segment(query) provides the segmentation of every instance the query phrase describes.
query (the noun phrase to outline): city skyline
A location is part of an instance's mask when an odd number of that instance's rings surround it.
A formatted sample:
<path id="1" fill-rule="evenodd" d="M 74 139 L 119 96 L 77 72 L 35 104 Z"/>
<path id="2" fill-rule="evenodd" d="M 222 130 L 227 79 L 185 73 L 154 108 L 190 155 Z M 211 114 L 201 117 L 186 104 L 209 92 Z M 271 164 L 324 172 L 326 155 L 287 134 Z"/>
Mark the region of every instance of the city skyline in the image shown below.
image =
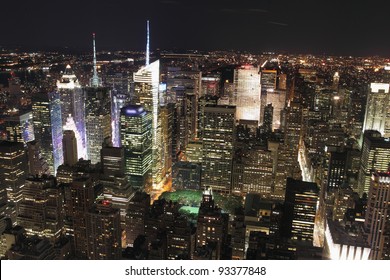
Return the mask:
<path id="1" fill-rule="evenodd" d="M 296 4 L 289 1 L 264 1 L 260 2 L 248 0 L 238 2 L 217 0 L 210 3 L 203 0 L 195 2 L 188 1 L 154 0 L 138 2 L 115 1 L 110 3 L 93 3 L 89 1 L 78 2 L 71 0 L 61 7 L 50 5 L 49 1 L 7 1 L 1 4 L 3 10 L 16 12 L 4 13 L 3 21 L 13 23 L 2 31 L 0 45 L 24 47 L 28 49 L 40 49 L 67 48 L 72 50 L 85 51 L 90 49 L 90 34 L 96 32 L 100 50 L 143 50 L 145 43 L 146 20 L 150 20 L 151 34 L 151 50 L 160 49 L 235 50 L 254 52 L 265 51 L 363 56 L 374 55 L 389 56 L 390 39 L 384 36 L 386 29 L 384 9 L 380 9 L 379 0 L 368 3 L 358 3 L 330 1 L 319 3 L 320 7 L 310 1 L 300 1 Z M 80 25 L 79 17 L 84 20 Z"/>
<path id="2" fill-rule="evenodd" d="M 288 43 L 293 37 L 300 54 L 316 45 L 329 49 L 339 41 L 338 52 L 346 48 L 358 53 L 367 47 L 353 48 L 343 32 L 348 28 L 341 16 L 362 13 L 365 4 L 352 11 L 347 4 L 317 8 L 321 13 L 315 18 L 313 3 L 304 1 L 298 3 L 242 1 L 238 4 L 232 1 L 197 2 L 168 0 L 150 1 L 128 5 L 121 1 L 91 5 L 83 12 L 84 3 L 72 6 L 69 0 L 59 13 L 58 21 L 67 13 L 66 31 L 60 39 L 82 51 L 83 41 L 72 41 L 93 25 L 94 29 L 89 35 L 88 53 L 43 51 L 37 52 L 2 47 L 0 53 L 0 259 L 67 260 L 100 259 L 159 260 L 390 260 L 390 59 L 378 56 L 366 57 L 291 54 L 278 50 L 278 39 Z M 141 51 L 104 51 L 107 31 L 115 25 L 117 32 L 110 32 L 110 39 L 121 34 L 120 15 L 131 7 L 134 14 L 132 38 Z M 254 52 L 228 51 L 194 51 L 203 44 L 211 48 L 218 42 L 228 48 L 230 39 L 240 47 L 256 47 Z M 45 34 L 52 27 L 31 32 L 34 38 L 22 38 L 15 26 L 16 36 L 27 42 L 51 42 L 58 33 Z M 34 8 L 28 13 L 37 19 L 53 9 L 38 0 L 39 13 Z M 171 40 L 188 50 L 171 51 L 167 47 Z M 373 28 L 368 20 L 350 29 Z M 73 28 L 75 18 L 81 11 L 85 19 Z M 262 52 L 258 49 L 271 44 L 275 50 Z M 374 52 L 377 56 L 384 45 L 378 43 Z M 117 8 L 115 18 L 109 15 L 110 8 Z M 216 36 L 208 37 L 213 29 L 221 31 Z M 255 35 L 260 24 L 263 28 L 259 38 Z M 353 38 L 358 37 L 361 31 L 348 33 Z M 296 28 L 305 21 L 307 29 Z M 110 48 L 119 46 L 113 38 Z M 191 20 L 193 16 L 202 17 L 201 21 Z M 13 42 L 6 34 L 1 39 Z M 252 273 L 262 275 L 258 268 Z M 369 34 L 374 37 L 379 28 Z M 295 45 L 286 44 L 291 51 Z M 176 15 L 162 19 L 162 15 Z"/>

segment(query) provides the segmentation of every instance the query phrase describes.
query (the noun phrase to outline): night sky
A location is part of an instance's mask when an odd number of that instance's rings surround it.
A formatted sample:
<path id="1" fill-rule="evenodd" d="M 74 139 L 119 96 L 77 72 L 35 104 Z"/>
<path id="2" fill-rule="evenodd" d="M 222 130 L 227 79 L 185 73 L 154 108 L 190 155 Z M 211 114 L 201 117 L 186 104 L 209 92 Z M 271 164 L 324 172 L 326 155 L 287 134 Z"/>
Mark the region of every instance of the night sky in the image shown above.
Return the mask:
<path id="1" fill-rule="evenodd" d="M 386 1 L 373 0 L 369 1 L 333 0 L 326 1 L 288 0 L 142 0 L 111 0 L 107 1 L 73 0 L 56 1 L 50 0 L 8 0 L 0 2 L 0 45 L 18 45 L 43 49 L 50 47 L 67 47 L 78 50 L 90 48 L 91 33 L 96 31 L 98 49 L 125 50 L 140 50 L 144 48 L 145 38 L 145 23 L 148 18 L 151 22 L 151 48 L 156 49 L 243 50 L 258 52 L 266 51 L 346 55 L 375 55 L 390 56 L 390 40 L 389 31 L 390 23 Z"/>

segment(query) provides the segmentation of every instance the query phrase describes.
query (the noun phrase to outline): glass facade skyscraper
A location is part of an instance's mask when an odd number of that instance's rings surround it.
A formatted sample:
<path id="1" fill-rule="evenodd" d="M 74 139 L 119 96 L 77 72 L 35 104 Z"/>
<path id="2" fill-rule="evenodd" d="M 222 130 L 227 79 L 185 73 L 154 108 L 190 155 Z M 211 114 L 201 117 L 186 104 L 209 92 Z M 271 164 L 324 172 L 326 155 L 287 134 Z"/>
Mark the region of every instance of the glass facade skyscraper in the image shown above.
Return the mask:
<path id="1" fill-rule="evenodd" d="M 146 111 L 142 106 L 136 105 L 129 105 L 121 109 L 121 144 L 125 151 L 125 167 L 126 165 L 125 173 L 129 176 L 130 182 L 133 187 L 144 189 L 150 189 L 151 185 L 152 151 L 152 117 L 151 113 Z"/>
<path id="2" fill-rule="evenodd" d="M 134 74 L 134 94 L 133 103 L 143 106 L 145 110 L 151 112 L 152 116 L 152 172 L 153 188 L 159 189 L 164 178 L 163 174 L 164 166 L 162 159 L 162 137 L 161 124 L 159 100 L 160 63 L 158 60 L 142 68 Z"/>

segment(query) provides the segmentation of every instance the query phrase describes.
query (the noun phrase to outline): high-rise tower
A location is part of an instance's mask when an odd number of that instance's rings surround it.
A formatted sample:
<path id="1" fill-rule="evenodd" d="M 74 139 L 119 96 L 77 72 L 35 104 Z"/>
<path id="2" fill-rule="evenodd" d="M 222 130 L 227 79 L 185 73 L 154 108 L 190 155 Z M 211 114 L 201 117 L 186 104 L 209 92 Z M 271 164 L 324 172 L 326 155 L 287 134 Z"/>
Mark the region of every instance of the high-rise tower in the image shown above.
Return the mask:
<path id="1" fill-rule="evenodd" d="M 125 172 L 128 176 L 133 187 L 150 190 L 151 185 L 152 149 L 152 120 L 151 122 L 152 117 L 150 113 L 146 111 L 142 106 L 136 105 L 129 105 L 121 109 L 121 144 L 125 151 L 125 157 L 126 165 Z"/>
<path id="2" fill-rule="evenodd" d="M 79 156 L 86 159 L 86 140 L 85 123 L 84 100 L 84 94 L 81 86 L 70 65 L 68 65 L 65 70 L 64 74 L 58 82 L 57 80 L 57 89 L 59 93 L 61 104 L 62 126 L 65 126 L 67 122 L 69 117 L 72 117 L 81 140 L 81 144 Z M 62 136 L 60 140 L 62 142 Z"/>
<path id="3" fill-rule="evenodd" d="M 260 96 L 261 93 L 259 68 L 251 65 L 246 65 L 234 70 L 234 79 L 235 91 L 233 100 L 232 104 L 237 106 L 236 111 L 237 109 L 236 118 L 238 120 L 243 119 L 257 121 L 260 125 L 260 101 L 261 103 Z"/>
<path id="4" fill-rule="evenodd" d="M 370 90 L 367 96 L 366 111 L 364 124 L 363 131 L 368 130 L 376 130 L 380 132 L 384 137 L 390 137 L 390 95 L 389 91 L 390 87 L 390 84 L 384 83 L 371 83 Z"/>
<path id="5" fill-rule="evenodd" d="M 371 259 L 383 259 L 390 260 L 390 242 L 389 244 L 390 232 L 390 175 L 387 173 L 374 173 L 371 179 L 371 183 L 369 192 L 365 222 L 365 226 L 368 237 L 368 241 L 371 246 Z"/>
<path id="6" fill-rule="evenodd" d="M 203 137 L 203 152 L 202 175 L 202 186 L 206 188 L 211 187 L 216 191 L 230 193 L 231 189 L 231 182 L 235 137 L 235 106 L 211 105 L 207 105 L 204 110 L 205 115 Z"/>
<path id="7" fill-rule="evenodd" d="M 93 34 L 93 50 L 94 54 L 93 65 L 93 76 L 90 83 L 90 87 L 84 88 L 85 104 L 85 123 L 87 138 L 87 150 L 88 158 L 91 162 L 93 164 L 100 162 L 100 151 L 105 140 L 107 138 L 111 139 L 112 132 L 111 127 L 111 91 L 107 88 L 102 86 L 101 78 L 98 76 L 96 62 L 95 34 Z"/>
<path id="8" fill-rule="evenodd" d="M 151 112 L 152 116 L 152 170 L 153 188 L 159 188 L 164 178 L 163 172 L 162 151 L 162 141 L 161 124 L 159 100 L 159 88 L 160 66 L 159 60 L 158 60 L 142 68 L 134 74 L 134 98 L 133 103 L 140 105 L 147 111 Z"/>
<path id="9" fill-rule="evenodd" d="M 63 160 L 62 147 L 62 124 L 61 105 L 60 94 L 57 92 L 46 93 L 44 92 L 34 93 L 32 100 L 32 111 L 33 117 L 35 138 L 40 144 L 41 152 L 48 165 L 50 173 L 54 175 L 59 165 L 61 165 Z"/>
<path id="10" fill-rule="evenodd" d="M 373 172 L 388 172 L 390 165 L 390 141 L 386 138 L 381 137 L 381 134 L 377 131 L 368 130 L 364 133 L 362 150 L 361 155 L 359 175 L 358 184 L 358 192 L 361 196 L 364 193 L 368 193 L 369 191 L 371 179 Z"/>

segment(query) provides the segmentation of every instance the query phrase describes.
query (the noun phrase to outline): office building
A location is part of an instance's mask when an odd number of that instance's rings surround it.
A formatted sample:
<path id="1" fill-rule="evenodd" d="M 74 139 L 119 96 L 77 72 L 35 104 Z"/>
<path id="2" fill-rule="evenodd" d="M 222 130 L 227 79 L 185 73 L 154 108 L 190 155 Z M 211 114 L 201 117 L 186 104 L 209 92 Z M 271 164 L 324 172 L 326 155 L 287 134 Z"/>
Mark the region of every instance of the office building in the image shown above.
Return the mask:
<path id="1" fill-rule="evenodd" d="M 252 120 L 256 121 L 260 124 L 260 119 L 261 111 L 260 113 L 261 101 L 260 96 L 261 92 L 259 68 L 251 65 L 245 65 L 238 68 L 234 71 L 234 90 L 233 104 L 236 105 L 236 119 L 237 121 L 241 119 L 246 120 Z"/>
<path id="2" fill-rule="evenodd" d="M 151 113 L 146 111 L 142 106 L 136 105 L 129 105 L 121 109 L 121 143 L 125 153 L 125 171 L 126 174 L 129 178 L 130 182 L 133 187 L 142 189 L 151 190 L 152 155 L 152 118 Z"/>
<path id="3" fill-rule="evenodd" d="M 390 242 L 389 244 L 390 233 L 390 174 L 386 173 L 381 173 L 375 172 L 371 178 L 365 219 L 365 227 L 368 238 L 368 242 L 371 247 L 371 259 L 378 260 L 390 260 Z"/>
<path id="4" fill-rule="evenodd" d="M 0 174 L 1 190 L 3 193 L 6 189 L 8 202 L 16 206 L 16 211 L 18 205 L 22 198 L 22 192 L 25 184 L 25 180 L 27 176 L 28 168 L 28 164 L 27 157 L 25 152 L 23 143 L 16 142 L 0 141 Z"/>
<path id="5" fill-rule="evenodd" d="M 32 236 L 36 235 L 50 239 L 54 243 L 63 234 L 63 217 L 62 213 L 63 209 L 63 194 L 61 188 L 58 186 L 54 177 L 41 176 L 43 177 L 30 177 L 26 179 L 22 194 L 22 199 L 19 204 L 19 210 L 17 218 L 17 224 L 25 228 L 27 234 Z"/>
<path id="6" fill-rule="evenodd" d="M 367 96 L 366 109 L 365 118 L 363 127 L 363 131 L 368 130 L 374 130 L 378 131 L 385 137 L 390 137 L 390 96 L 389 89 L 390 85 L 387 83 L 371 83 L 369 92 Z"/>
<path id="7" fill-rule="evenodd" d="M 62 126 L 65 126 L 67 122 L 69 117 L 72 117 L 75 123 L 76 128 L 81 140 L 81 144 L 80 148 L 83 152 L 78 155 L 86 159 L 86 137 L 85 124 L 84 93 L 78 79 L 74 73 L 70 65 L 67 65 L 65 70 L 60 80 L 57 81 L 57 92 L 58 92 L 61 104 L 61 112 Z"/>
<path id="8" fill-rule="evenodd" d="M 46 161 L 48 165 L 50 173 L 52 175 L 56 174 L 58 166 L 62 164 L 63 159 L 62 146 L 62 119 L 60 93 L 56 92 L 47 93 L 43 92 L 40 92 L 33 95 L 32 100 L 32 109 L 34 128 L 35 140 L 39 142 L 42 156 Z"/>
<path id="9" fill-rule="evenodd" d="M 223 252 L 222 252 L 226 244 L 227 239 L 228 223 L 228 216 L 226 213 L 222 213 L 221 210 L 215 207 L 215 204 L 212 191 L 211 189 L 208 189 L 203 192 L 203 196 L 199 211 L 197 223 L 196 242 L 197 250 L 199 251 L 203 248 L 212 247 L 215 251 L 213 259 L 221 259 Z"/>
<path id="10" fill-rule="evenodd" d="M 26 143 L 34 140 L 34 130 L 33 115 L 31 111 L 17 111 L 6 118 L 5 119 L 5 125 L 7 136 L 8 141 L 16 142 L 20 142 L 26 145 Z"/>
<path id="11" fill-rule="evenodd" d="M 154 62 L 143 67 L 138 71 L 134 73 L 134 97 L 132 102 L 135 104 L 140 105 L 147 111 L 151 113 L 152 117 L 152 178 L 153 188 L 158 189 L 162 187 L 164 176 L 163 172 L 164 170 L 164 165 L 162 159 L 162 153 L 163 145 L 161 139 L 162 136 L 159 100 L 160 65 L 159 59 Z"/>
<path id="12" fill-rule="evenodd" d="M 95 189 L 96 183 L 91 178 L 83 177 L 81 178 L 77 178 L 73 180 L 70 186 L 69 191 L 70 196 L 67 200 L 67 207 L 70 214 L 73 236 L 73 244 L 74 254 L 76 258 L 81 259 L 87 259 L 89 255 L 88 244 L 89 246 L 89 240 L 87 230 L 87 213 L 92 207 L 95 201 L 96 197 Z"/>
<path id="13" fill-rule="evenodd" d="M 315 183 L 311 183 L 292 179 L 293 178 L 287 178 L 286 191 L 284 203 L 284 207 L 281 224 L 282 236 L 295 240 L 307 241 L 311 243 L 314 238 L 314 231 L 315 219 L 317 212 L 319 193 L 319 188 Z"/>
<path id="14" fill-rule="evenodd" d="M 75 134 L 73 130 L 65 130 L 63 133 L 63 151 L 64 157 L 63 155 L 64 161 L 63 165 L 67 165 L 71 166 L 75 165 L 78 161 L 77 146 L 77 140 Z"/>
<path id="15" fill-rule="evenodd" d="M 85 124 L 87 139 L 87 150 L 88 158 L 91 162 L 93 164 L 100 162 L 100 151 L 106 138 L 112 139 L 111 128 L 111 93 L 109 89 L 104 87 L 84 87 L 85 101 Z"/>
<path id="16" fill-rule="evenodd" d="M 386 172 L 389 170 L 390 156 L 390 142 L 387 138 L 383 138 L 380 132 L 374 131 L 369 130 L 364 132 L 363 139 L 363 143 L 360 162 L 360 166 L 358 182 L 358 192 L 361 196 L 364 193 L 368 193 L 370 187 L 372 174 L 376 171 L 379 172 Z"/>
<path id="17" fill-rule="evenodd" d="M 31 175 L 38 175 L 40 176 L 44 174 L 48 175 L 50 174 L 48 166 L 46 161 L 44 157 L 42 156 L 41 151 L 41 146 L 35 139 L 34 141 L 28 142 L 27 145 L 28 168 L 28 174 Z"/>
<path id="18" fill-rule="evenodd" d="M 109 201 L 105 200 L 102 200 L 95 203 L 86 215 L 88 258 L 91 260 L 117 260 L 121 259 L 122 250 L 121 245 L 121 235 L 120 216 L 119 209 L 115 209 Z"/>
<path id="19" fill-rule="evenodd" d="M 126 245 L 133 247 L 135 239 L 139 236 L 145 234 L 145 221 L 146 217 L 149 212 L 150 204 L 150 196 L 144 192 L 136 192 L 134 196 L 130 200 L 126 215 Z"/>
<path id="20" fill-rule="evenodd" d="M 235 110 L 236 110 L 235 106 L 217 106 L 207 105 L 204 109 L 205 119 L 204 119 L 203 142 L 203 153 L 202 176 L 202 186 L 205 188 L 211 188 L 215 191 L 230 193 L 231 189 L 232 170 L 235 138 Z"/>

